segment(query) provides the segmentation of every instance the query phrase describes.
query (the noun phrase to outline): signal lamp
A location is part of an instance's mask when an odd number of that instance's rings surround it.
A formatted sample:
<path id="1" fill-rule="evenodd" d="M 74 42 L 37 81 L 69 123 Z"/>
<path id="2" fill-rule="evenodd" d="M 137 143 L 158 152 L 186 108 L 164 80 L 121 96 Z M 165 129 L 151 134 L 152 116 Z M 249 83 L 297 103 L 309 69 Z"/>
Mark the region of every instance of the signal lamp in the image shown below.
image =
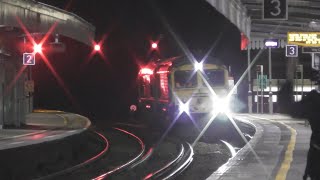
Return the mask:
<path id="1" fill-rule="evenodd" d="M 94 47 L 95 52 L 96 51 L 100 51 L 101 48 L 100 45 L 96 44 Z"/>
<path id="2" fill-rule="evenodd" d="M 42 51 L 42 45 L 40 44 L 34 44 L 33 48 L 34 50 L 35 55 L 37 53 L 41 53 Z"/>
<path id="3" fill-rule="evenodd" d="M 152 49 L 156 49 L 158 46 L 158 44 L 154 42 L 151 44 Z"/>

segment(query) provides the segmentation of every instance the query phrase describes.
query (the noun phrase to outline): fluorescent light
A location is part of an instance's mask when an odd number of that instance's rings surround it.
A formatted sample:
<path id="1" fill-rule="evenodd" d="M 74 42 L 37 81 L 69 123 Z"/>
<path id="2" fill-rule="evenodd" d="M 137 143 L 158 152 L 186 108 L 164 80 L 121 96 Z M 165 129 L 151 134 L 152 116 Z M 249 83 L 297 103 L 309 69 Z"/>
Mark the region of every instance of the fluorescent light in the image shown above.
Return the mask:
<path id="1" fill-rule="evenodd" d="M 278 47 L 278 42 L 276 41 L 266 41 L 265 44 L 266 47 Z"/>

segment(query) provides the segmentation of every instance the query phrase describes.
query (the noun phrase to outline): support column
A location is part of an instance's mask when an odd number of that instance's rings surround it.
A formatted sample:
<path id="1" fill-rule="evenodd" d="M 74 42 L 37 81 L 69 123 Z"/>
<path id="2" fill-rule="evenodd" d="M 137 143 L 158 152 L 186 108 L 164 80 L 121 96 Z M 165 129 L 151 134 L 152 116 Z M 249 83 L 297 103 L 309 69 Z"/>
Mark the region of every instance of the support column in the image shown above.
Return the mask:
<path id="1" fill-rule="evenodd" d="M 271 59 L 271 49 L 269 46 L 268 51 L 269 49 L 269 113 L 272 114 L 273 114 L 273 105 L 272 96 L 273 94 L 271 89 L 272 85 L 272 66 L 271 62 L 272 64 Z"/>
<path id="2" fill-rule="evenodd" d="M 4 119 L 5 115 L 4 106 L 5 106 L 4 101 L 4 87 L 5 75 L 4 60 L 0 55 L 0 129 L 2 129 L 4 124 Z"/>
<path id="3" fill-rule="evenodd" d="M 261 91 L 261 114 L 265 113 L 264 112 L 264 87 L 262 84 Z M 261 80 L 262 82 L 264 78 L 262 77 L 264 77 L 264 73 L 263 66 L 261 66 Z"/>
<path id="4" fill-rule="evenodd" d="M 251 87 L 252 85 L 251 82 L 252 84 L 251 79 L 251 71 L 250 64 L 251 58 L 250 53 L 250 49 L 248 46 L 247 50 L 247 54 L 248 66 L 248 113 L 252 113 L 252 89 Z"/>
<path id="5" fill-rule="evenodd" d="M 286 76 L 287 80 L 291 82 L 292 83 L 294 79 L 294 75 L 297 63 L 297 60 L 299 60 L 295 57 L 288 57 L 287 66 Z"/>
<path id="6" fill-rule="evenodd" d="M 298 58 L 296 57 L 288 57 L 287 59 L 287 63 L 286 80 L 288 81 L 292 84 L 292 88 L 295 86 L 294 85 L 294 76 L 297 63 L 298 62 Z M 293 95 L 294 95 L 293 88 L 291 92 L 293 92 L 293 94 L 291 94 L 290 93 L 289 102 L 293 102 Z"/>

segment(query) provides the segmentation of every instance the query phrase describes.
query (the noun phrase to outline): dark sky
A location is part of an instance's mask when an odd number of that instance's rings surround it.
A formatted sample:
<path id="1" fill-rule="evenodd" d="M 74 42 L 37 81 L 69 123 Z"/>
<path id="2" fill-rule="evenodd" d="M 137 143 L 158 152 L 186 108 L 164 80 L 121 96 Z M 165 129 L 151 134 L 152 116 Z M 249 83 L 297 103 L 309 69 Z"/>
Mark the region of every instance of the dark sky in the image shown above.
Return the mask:
<path id="1" fill-rule="evenodd" d="M 92 118 L 100 118 L 105 117 L 107 113 L 117 114 L 122 112 L 135 98 L 135 81 L 137 74 L 138 63 L 146 62 L 150 56 L 150 40 L 157 40 L 161 37 L 159 44 L 159 57 L 169 57 L 184 54 L 170 31 L 174 32 L 177 36 L 188 48 L 192 52 L 206 52 L 220 35 L 221 38 L 217 46 L 210 55 L 220 58 L 227 65 L 236 66 L 234 74 L 240 73 L 247 63 L 240 52 L 240 33 L 233 25 L 212 7 L 204 1 L 198 0 L 124 0 L 99 0 L 81 1 L 71 0 L 67 1 L 59 0 L 41 0 L 41 2 L 56 6 L 75 13 L 91 23 L 96 27 L 96 40 L 99 41 L 101 37 L 106 36 L 103 46 L 105 60 L 96 54 L 88 63 L 85 63 L 91 48 L 66 38 L 63 39 L 67 45 L 67 53 L 47 55 L 54 65 L 73 97 L 69 97 L 57 82 L 45 65 L 41 64 L 34 68 L 34 78 L 37 84 L 35 102 L 36 107 L 55 108 L 81 113 Z"/>

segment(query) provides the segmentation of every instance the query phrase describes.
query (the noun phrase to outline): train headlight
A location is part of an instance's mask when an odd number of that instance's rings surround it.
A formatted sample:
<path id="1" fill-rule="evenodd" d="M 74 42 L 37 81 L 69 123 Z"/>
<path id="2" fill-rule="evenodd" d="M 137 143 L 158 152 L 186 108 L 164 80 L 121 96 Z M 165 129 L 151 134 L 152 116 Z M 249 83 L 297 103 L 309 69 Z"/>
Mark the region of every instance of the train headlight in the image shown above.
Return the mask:
<path id="1" fill-rule="evenodd" d="M 224 98 L 226 97 L 222 98 L 218 97 L 214 99 L 213 102 L 213 111 L 218 112 L 226 113 L 230 112 L 230 110 L 229 106 L 230 100 L 229 98 Z"/>
<path id="2" fill-rule="evenodd" d="M 203 63 L 201 62 L 195 62 L 194 67 L 196 71 L 202 71 L 203 69 Z"/>

